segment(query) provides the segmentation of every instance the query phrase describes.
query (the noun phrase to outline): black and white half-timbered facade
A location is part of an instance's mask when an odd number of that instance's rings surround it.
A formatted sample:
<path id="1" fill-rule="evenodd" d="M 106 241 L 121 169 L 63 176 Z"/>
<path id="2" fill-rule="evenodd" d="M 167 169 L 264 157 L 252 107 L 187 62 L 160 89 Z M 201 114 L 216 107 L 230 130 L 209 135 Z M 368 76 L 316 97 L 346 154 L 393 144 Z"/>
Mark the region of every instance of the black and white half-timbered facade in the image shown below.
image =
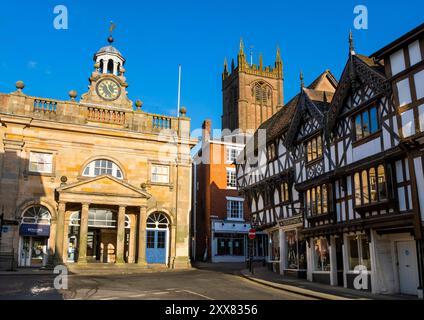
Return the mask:
<path id="1" fill-rule="evenodd" d="M 251 210 L 252 225 L 261 230 L 266 230 L 269 236 L 268 261 L 273 270 L 286 274 L 294 274 L 300 277 L 306 277 L 307 269 L 306 240 L 302 237 L 304 196 L 299 192 L 295 186 L 321 173 L 324 169 L 323 154 L 316 155 L 317 150 L 321 148 L 322 142 L 322 127 L 324 123 L 324 114 L 336 88 L 337 82 L 331 72 L 325 71 L 307 88 L 302 88 L 301 92 L 290 101 L 275 115 L 261 126 L 253 139 L 255 143 L 251 153 L 247 155 L 245 163 L 237 166 L 238 186 L 247 199 Z M 314 157 L 306 167 L 302 158 L 307 157 L 308 153 Z M 300 143 L 304 139 L 309 139 L 309 146 Z M 260 143 L 262 133 L 266 138 L 266 143 Z M 286 143 L 291 140 L 291 144 Z"/>
<path id="2" fill-rule="evenodd" d="M 254 225 L 270 234 L 270 263 L 284 275 L 295 269 L 300 276 L 305 275 L 308 280 L 383 294 L 406 294 L 422 296 L 423 277 L 424 165 L 424 26 L 423 24 L 369 57 L 355 53 L 351 35 L 349 55 L 346 65 L 338 83 L 328 70 L 307 88 L 302 87 L 298 95 L 261 127 L 266 130 L 266 147 L 257 149 L 255 154 L 246 156 L 246 161 L 239 160 L 237 174 L 240 191 L 245 194 L 249 204 Z M 256 155 L 257 165 L 251 163 Z"/>

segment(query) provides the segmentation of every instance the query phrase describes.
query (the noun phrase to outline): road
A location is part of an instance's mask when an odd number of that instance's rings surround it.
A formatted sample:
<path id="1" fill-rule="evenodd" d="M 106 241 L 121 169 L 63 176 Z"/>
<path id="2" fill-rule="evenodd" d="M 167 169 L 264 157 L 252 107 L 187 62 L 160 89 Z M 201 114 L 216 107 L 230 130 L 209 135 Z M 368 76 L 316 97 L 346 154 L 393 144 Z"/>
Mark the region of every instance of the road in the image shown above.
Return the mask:
<path id="1" fill-rule="evenodd" d="M 120 300 L 124 299 L 147 300 L 305 300 L 310 298 L 260 285 L 252 282 L 239 276 L 237 270 L 230 268 L 219 268 L 213 267 L 183 271 L 161 272 L 129 275 L 102 275 L 90 276 L 72 275 L 68 277 L 68 290 L 56 290 L 53 286 L 54 276 L 46 275 L 29 276 L 19 275 L 0 277 L 0 300 L 17 299 L 80 300 Z"/>

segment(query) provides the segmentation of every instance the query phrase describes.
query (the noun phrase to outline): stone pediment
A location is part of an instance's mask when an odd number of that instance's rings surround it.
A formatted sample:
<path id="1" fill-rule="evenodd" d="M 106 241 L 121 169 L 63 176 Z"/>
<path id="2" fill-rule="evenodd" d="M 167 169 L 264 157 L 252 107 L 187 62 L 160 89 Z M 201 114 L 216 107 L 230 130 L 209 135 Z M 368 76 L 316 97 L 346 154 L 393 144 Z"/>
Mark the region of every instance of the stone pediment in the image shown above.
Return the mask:
<path id="1" fill-rule="evenodd" d="M 123 181 L 108 175 L 104 175 L 62 187 L 56 190 L 61 194 L 66 193 L 103 196 L 119 197 L 140 198 L 144 198 L 148 199 L 152 196 L 146 192 L 127 183 Z"/>

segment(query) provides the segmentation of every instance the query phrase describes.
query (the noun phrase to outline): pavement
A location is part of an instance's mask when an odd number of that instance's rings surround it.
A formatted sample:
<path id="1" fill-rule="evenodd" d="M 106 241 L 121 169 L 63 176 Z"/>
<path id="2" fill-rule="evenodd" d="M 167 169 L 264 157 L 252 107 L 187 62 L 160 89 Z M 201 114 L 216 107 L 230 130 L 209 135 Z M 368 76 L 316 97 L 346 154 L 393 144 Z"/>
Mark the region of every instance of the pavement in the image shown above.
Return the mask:
<path id="1" fill-rule="evenodd" d="M 245 269 L 241 271 L 242 276 L 251 281 L 270 287 L 290 292 L 317 299 L 326 300 L 418 300 L 418 298 L 413 296 L 395 295 L 376 295 L 369 292 L 350 289 L 342 287 L 335 287 L 327 285 L 287 276 L 284 276 L 274 272 L 272 272 L 265 267 L 260 267 L 256 266 L 252 275 L 249 270 Z"/>

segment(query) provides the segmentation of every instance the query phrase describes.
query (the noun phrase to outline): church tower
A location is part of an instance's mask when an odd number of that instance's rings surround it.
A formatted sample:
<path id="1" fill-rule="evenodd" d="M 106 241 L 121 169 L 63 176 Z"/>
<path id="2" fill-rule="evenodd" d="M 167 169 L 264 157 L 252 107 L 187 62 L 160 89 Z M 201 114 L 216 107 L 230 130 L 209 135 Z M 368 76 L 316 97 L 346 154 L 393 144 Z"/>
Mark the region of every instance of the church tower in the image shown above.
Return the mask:
<path id="1" fill-rule="evenodd" d="M 94 56 L 94 70 L 89 79 L 90 84 L 88 92 L 82 95 L 81 99 L 81 103 L 87 103 L 105 105 L 112 107 L 117 107 L 123 109 L 133 109 L 133 102 L 128 98 L 126 90 L 128 86 L 124 74 L 126 70 L 124 69 L 125 60 L 122 54 L 112 44 L 114 40 L 111 34 L 108 39 L 109 45 L 101 48 Z"/>
<path id="2" fill-rule="evenodd" d="M 223 108 L 222 123 L 222 129 L 228 129 L 232 132 L 238 129 L 245 134 L 256 130 L 259 126 L 273 115 L 284 105 L 283 76 L 283 65 L 280 54 L 279 48 L 277 48 L 275 65 L 273 69 L 271 66 L 264 67 L 262 55 L 259 56 L 259 65 L 248 63 L 244 52 L 244 45 L 242 39 L 240 41 L 240 47 L 237 59 L 237 68 L 232 60 L 230 71 L 226 59 L 224 62 L 224 70 L 222 76 Z"/>

